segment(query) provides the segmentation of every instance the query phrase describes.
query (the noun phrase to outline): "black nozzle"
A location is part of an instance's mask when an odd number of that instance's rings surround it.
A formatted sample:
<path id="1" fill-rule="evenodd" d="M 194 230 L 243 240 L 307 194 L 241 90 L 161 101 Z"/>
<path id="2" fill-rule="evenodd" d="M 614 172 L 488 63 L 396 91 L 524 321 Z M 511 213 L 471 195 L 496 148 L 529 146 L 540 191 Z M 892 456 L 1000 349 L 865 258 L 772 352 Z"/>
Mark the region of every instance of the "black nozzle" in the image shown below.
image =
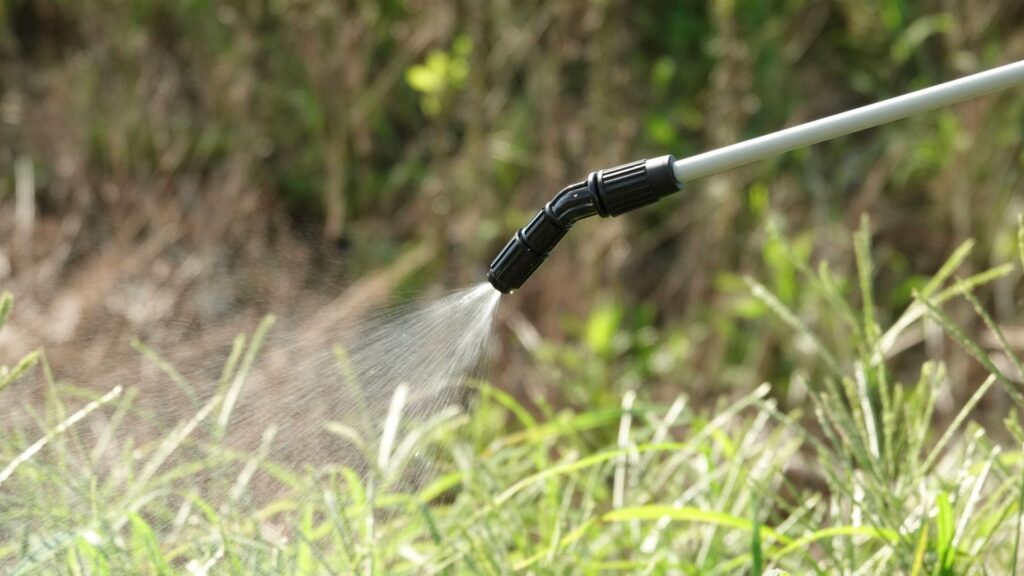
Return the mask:
<path id="1" fill-rule="evenodd" d="M 603 217 L 616 216 L 655 202 L 665 196 L 681 189 L 681 185 L 675 178 L 673 168 L 676 159 L 670 155 L 639 161 L 590 173 L 586 180 L 568 186 L 557 195 L 523 228 L 518 231 L 492 262 L 488 274 L 488 279 L 494 288 L 504 293 L 509 293 L 520 287 L 541 264 L 558 242 L 577 220 L 597 214 Z"/>

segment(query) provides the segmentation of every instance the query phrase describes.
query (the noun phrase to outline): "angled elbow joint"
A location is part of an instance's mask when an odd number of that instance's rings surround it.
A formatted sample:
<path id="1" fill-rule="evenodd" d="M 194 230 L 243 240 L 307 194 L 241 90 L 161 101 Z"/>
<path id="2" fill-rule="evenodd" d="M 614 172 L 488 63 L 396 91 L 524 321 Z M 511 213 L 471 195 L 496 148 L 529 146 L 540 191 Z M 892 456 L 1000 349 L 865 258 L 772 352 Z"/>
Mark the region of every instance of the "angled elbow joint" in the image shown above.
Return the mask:
<path id="1" fill-rule="evenodd" d="M 596 214 L 603 217 L 616 216 L 655 202 L 665 196 L 682 189 L 673 172 L 674 157 L 669 155 L 647 160 L 640 160 L 620 166 L 590 173 L 587 179 L 564 188 L 524 227 L 518 231 L 491 263 L 487 277 L 494 288 L 504 293 L 509 293 L 519 288 L 539 266 L 576 221 Z"/>

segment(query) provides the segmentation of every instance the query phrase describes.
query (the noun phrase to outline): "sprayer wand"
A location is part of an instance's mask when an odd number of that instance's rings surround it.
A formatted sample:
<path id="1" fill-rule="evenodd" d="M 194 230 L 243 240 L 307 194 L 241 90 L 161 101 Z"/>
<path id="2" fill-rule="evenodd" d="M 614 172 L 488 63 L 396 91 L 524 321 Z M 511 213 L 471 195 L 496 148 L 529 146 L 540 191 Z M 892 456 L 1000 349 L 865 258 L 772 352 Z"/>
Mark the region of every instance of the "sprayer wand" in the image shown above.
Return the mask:
<path id="1" fill-rule="evenodd" d="M 704 153 L 679 160 L 669 155 L 593 172 L 584 180 L 564 188 L 523 228 L 518 231 L 490 265 L 488 279 L 494 288 L 505 293 L 518 289 L 541 264 L 554 247 L 576 221 L 596 214 L 603 217 L 616 216 L 652 203 L 681 189 L 683 183 L 790 151 L 898 120 L 912 115 L 957 103 L 1024 83 L 1024 60 L 979 73 Z"/>

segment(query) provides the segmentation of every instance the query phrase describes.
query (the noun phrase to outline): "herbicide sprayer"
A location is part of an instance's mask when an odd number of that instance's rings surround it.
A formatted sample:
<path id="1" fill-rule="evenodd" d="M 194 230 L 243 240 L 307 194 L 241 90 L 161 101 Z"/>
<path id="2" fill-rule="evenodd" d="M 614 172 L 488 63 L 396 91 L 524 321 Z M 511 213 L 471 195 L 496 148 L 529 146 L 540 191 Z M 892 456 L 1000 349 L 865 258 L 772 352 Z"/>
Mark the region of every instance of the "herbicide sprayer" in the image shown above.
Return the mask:
<path id="1" fill-rule="evenodd" d="M 576 221 L 595 215 L 604 217 L 617 216 L 655 202 L 682 189 L 682 183 L 687 182 L 793 150 L 901 119 L 919 113 L 950 105 L 1024 83 L 1024 60 L 900 96 L 680 160 L 670 155 L 635 162 L 590 173 L 586 179 L 563 189 L 524 227 L 517 232 L 490 265 L 488 279 L 494 288 L 508 294 L 522 286 Z"/>

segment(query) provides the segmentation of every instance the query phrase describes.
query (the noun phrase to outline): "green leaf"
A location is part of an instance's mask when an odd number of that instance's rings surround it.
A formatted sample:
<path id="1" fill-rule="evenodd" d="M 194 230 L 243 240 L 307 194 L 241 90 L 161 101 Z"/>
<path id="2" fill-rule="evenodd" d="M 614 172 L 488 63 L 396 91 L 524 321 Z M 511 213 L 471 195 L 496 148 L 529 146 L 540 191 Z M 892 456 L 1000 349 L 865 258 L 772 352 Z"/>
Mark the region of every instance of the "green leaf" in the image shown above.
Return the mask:
<path id="1" fill-rule="evenodd" d="M 1024 469 L 1022 469 L 1022 474 L 1018 483 L 1017 512 L 1014 533 L 1014 541 L 1012 557 L 1012 567 L 1011 574 L 1016 575 L 1017 571 L 1018 558 L 1022 528 L 1022 524 L 1024 524 Z M 1015 412 L 1010 413 L 1015 416 Z"/>
<path id="2" fill-rule="evenodd" d="M 91 544 L 85 536 L 79 536 L 75 550 L 77 556 L 86 562 L 90 574 L 105 575 L 110 574 L 110 569 L 105 554 Z"/>
<path id="3" fill-rule="evenodd" d="M 963 262 L 970 254 L 975 244 L 975 240 L 967 240 L 960 245 L 954 252 L 944 263 L 939 270 L 926 284 L 920 291 L 923 298 L 930 298 L 941 286 L 960 266 Z"/>
<path id="4" fill-rule="evenodd" d="M 906 62 L 930 36 L 937 34 L 949 34 L 957 26 L 952 14 L 941 12 L 920 17 L 908 26 L 892 46 L 891 53 L 894 63 L 900 65 Z"/>
<path id="5" fill-rule="evenodd" d="M 613 350 L 613 339 L 619 328 L 623 314 L 622 308 L 611 302 L 600 307 L 591 314 L 588 320 L 585 333 L 585 341 L 592 351 L 601 356 L 608 356 Z"/>
<path id="6" fill-rule="evenodd" d="M 312 548 L 311 544 L 313 528 L 313 516 L 314 512 L 312 507 L 306 506 L 301 513 L 300 528 L 297 540 L 296 567 L 295 574 L 302 576 L 312 576 L 316 570 L 315 554 Z"/>
<path id="7" fill-rule="evenodd" d="M 650 140 L 658 144 L 665 146 L 672 144 L 676 136 L 676 130 L 670 121 L 663 115 L 654 115 L 648 118 L 645 125 L 647 135 Z"/>
<path id="8" fill-rule="evenodd" d="M 751 573 L 755 576 L 760 576 L 763 572 L 763 554 L 761 532 L 762 527 L 759 520 L 759 500 L 755 497 L 752 508 L 753 511 L 752 516 L 753 528 L 751 531 L 751 554 L 752 562 Z"/>
<path id="9" fill-rule="evenodd" d="M 946 492 L 940 492 L 936 498 L 937 513 L 936 518 L 936 552 L 939 559 L 939 565 L 943 574 L 947 573 L 952 566 L 955 558 L 955 551 L 952 544 L 955 528 L 953 510 Z"/>
<path id="10" fill-rule="evenodd" d="M 837 360 L 821 341 L 797 315 L 793 310 L 788 307 L 768 289 L 751 277 L 744 277 L 753 296 L 757 298 L 791 328 L 810 342 L 816 353 L 828 366 L 834 373 L 839 374 L 843 373 Z"/>
<path id="11" fill-rule="evenodd" d="M 794 540 L 777 551 L 769 553 L 771 557 L 776 560 L 808 547 L 812 543 L 826 539 L 843 536 L 861 536 L 875 538 L 893 544 L 899 540 L 898 534 L 893 530 L 863 526 L 834 526 L 814 531 Z"/>
<path id="12" fill-rule="evenodd" d="M 1024 265 L 1024 214 L 1018 214 L 1017 237 L 1017 244 L 1018 258 L 1022 265 Z"/>
<path id="13" fill-rule="evenodd" d="M 456 56 L 464 59 L 472 53 L 473 47 L 472 39 L 467 34 L 461 34 L 456 36 L 452 44 L 452 53 Z"/>
<path id="14" fill-rule="evenodd" d="M 5 368 L 0 368 L 0 391 L 1 391 L 24 375 L 29 369 L 39 362 L 41 356 L 41 352 L 37 350 L 32 352 L 24 357 L 14 368 L 7 372 Z"/>
<path id="15" fill-rule="evenodd" d="M 133 339 L 130 344 L 136 350 L 142 354 L 145 358 L 151 362 L 162 372 L 189 398 L 193 405 L 198 405 L 200 401 L 194 390 L 187 380 L 173 365 L 154 350 L 138 339 Z"/>
<path id="16" fill-rule="evenodd" d="M 602 427 L 618 422 L 623 412 L 621 408 L 608 408 L 600 410 L 570 415 L 564 413 L 544 423 L 497 439 L 490 451 L 496 451 L 502 448 L 518 444 L 538 445 L 552 439 Z"/>
<path id="17" fill-rule="evenodd" d="M 660 452 L 673 452 L 682 450 L 686 448 L 686 444 L 678 443 L 663 443 L 657 444 L 642 445 L 632 448 L 600 452 L 581 459 L 550 467 L 516 482 L 504 491 L 494 498 L 493 504 L 501 505 L 526 488 L 548 479 L 586 469 L 622 456 L 631 453 Z"/>
<path id="18" fill-rule="evenodd" d="M 355 510 L 361 510 L 367 503 L 365 487 L 357 472 L 349 467 L 344 467 L 342 471 L 349 489 L 348 493 Z"/>
<path id="19" fill-rule="evenodd" d="M 881 334 L 875 318 L 875 309 L 873 295 L 873 267 L 871 255 L 871 233 L 869 219 L 865 213 L 861 219 L 860 229 L 855 235 L 855 256 L 862 302 L 863 314 L 863 329 L 869 347 L 874 347 Z"/>
<path id="20" fill-rule="evenodd" d="M 221 410 L 214 427 L 214 437 L 219 440 L 223 439 L 226 432 L 230 417 L 253 365 L 267 333 L 273 325 L 276 319 L 274 315 L 267 315 L 262 320 L 255 331 L 238 370 L 227 387 L 221 406 Z"/>
<path id="21" fill-rule="evenodd" d="M 671 82 L 676 75 L 677 69 L 677 63 L 675 58 L 666 56 L 662 56 L 655 61 L 651 68 L 651 75 L 654 86 L 661 88 L 668 88 Z"/>
<path id="22" fill-rule="evenodd" d="M 536 428 L 538 424 L 536 420 L 524 406 L 512 395 L 505 391 L 495 387 L 487 383 L 481 383 L 480 388 L 482 394 L 489 398 L 493 398 L 497 403 L 513 414 L 526 429 Z"/>
<path id="23" fill-rule="evenodd" d="M 746 531 L 751 531 L 755 529 L 755 525 L 750 521 L 727 513 L 684 506 L 678 507 L 667 505 L 644 505 L 646 506 L 627 507 L 609 512 L 602 516 L 602 522 L 624 522 L 636 520 L 660 520 L 664 518 L 676 521 L 685 521 L 709 524 Z M 757 525 L 756 529 L 761 532 L 760 538 L 775 540 L 784 544 L 790 544 L 792 540 L 769 527 Z"/>
<path id="24" fill-rule="evenodd" d="M 5 325 L 10 313 L 12 307 L 13 299 L 12 295 L 8 292 L 3 292 L 0 296 L 0 330 Z"/>
<path id="25" fill-rule="evenodd" d="M 970 413 L 987 392 L 990 387 L 996 382 L 997 378 L 995 374 L 991 374 L 976 390 L 954 418 L 952 422 L 946 429 L 925 460 L 921 467 L 922 473 L 927 473 L 938 459 L 948 442 L 952 440 L 956 432 L 965 421 Z"/>
<path id="26" fill-rule="evenodd" d="M 10 572 L 10 576 L 33 575 L 43 573 L 41 568 L 48 565 L 48 562 L 67 547 L 73 544 L 77 536 L 77 532 L 67 531 L 32 536 L 29 540 L 28 547 Z"/>
<path id="27" fill-rule="evenodd" d="M 132 556 L 137 560 L 148 559 L 148 563 L 143 565 L 147 568 L 142 573 L 149 573 L 152 569 L 158 574 L 172 574 L 171 569 L 161 551 L 154 532 L 147 522 L 137 513 L 128 513 L 132 530 L 131 539 Z"/>
<path id="28" fill-rule="evenodd" d="M 924 523 L 921 529 L 921 533 L 915 550 L 913 568 L 912 566 L 911 576 L 918 576 L 922 571 L 925 553 L 927 549 L 929 525 L 930 524 Z"/>
<path id="29" fill-rule="evenodd" d="M 521 571 L 540 560 L 546 557 L 551 557 L 560 550 L 582 538 L 597 522 L 595 518 L 590 518 L 584 522 L 578 527 L 555 543 L 548 549 L 544 549 L 537 553 L 519 562 L 513 566 L 513 570 L 517 571 Z"/>
<path id="30" fill-rule="evenodd" d="M 406 81 L 410 87 L 419 92 L 426 94 L 435 94 L 442 91 L 444 86 L 444 82 L 443 77 L 434 70 L 424 65 L 414 65 L 407 70 L 405 75 Z"/>
<path id="31" fill-rule="evenodd" d="M 464 473 L 461 471 L 454 471 L 439 477 L 419 491 L 418 497 L 419 503 L 428 504 L 446 492 L 460 486 L 464 480 Z"/>

